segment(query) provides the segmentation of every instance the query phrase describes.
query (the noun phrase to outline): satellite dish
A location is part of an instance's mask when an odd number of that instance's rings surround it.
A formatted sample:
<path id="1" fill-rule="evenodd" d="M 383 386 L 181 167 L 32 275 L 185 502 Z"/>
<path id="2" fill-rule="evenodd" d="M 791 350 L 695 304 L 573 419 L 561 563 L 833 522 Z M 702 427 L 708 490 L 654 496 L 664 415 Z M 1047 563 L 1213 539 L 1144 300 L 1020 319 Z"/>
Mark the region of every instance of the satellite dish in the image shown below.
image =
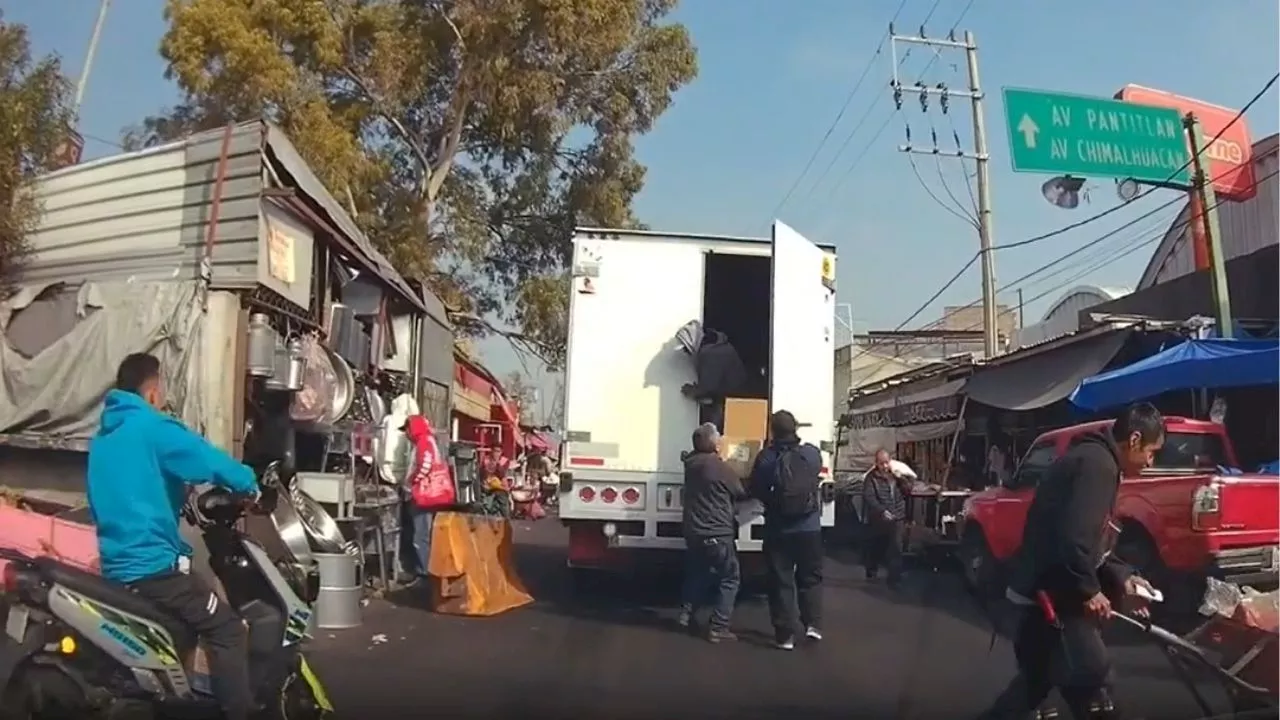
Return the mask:
<path id="1" fill-rule="evenodd" d="M 1122 201 L 1129 202 L 1133 200 L 1138 196 L 1140 190 L 1138 182 L 1132 178 L 1124 178 L 1116 181 L 1116 186 L 1117 194 Z"/>
<path id="2" fill-rule="evenodd" d="M 1057 207 L 1068 209 L 1074 209 L 1078 207 L 1081 199 L 1080 194 L 1085 182 L 1083 179 L 1065 175 L 1050 179 L 1042 185 L 1042 194 L 1049 203 Z"/>

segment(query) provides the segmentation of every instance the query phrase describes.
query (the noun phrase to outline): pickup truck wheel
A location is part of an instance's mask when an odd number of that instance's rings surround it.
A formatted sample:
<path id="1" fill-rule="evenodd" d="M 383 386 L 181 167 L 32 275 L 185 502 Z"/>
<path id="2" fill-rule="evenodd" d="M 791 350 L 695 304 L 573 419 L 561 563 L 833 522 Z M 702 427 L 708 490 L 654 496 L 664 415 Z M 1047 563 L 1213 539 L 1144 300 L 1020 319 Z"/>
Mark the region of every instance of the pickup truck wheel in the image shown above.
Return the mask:
<path id="1" fill-rule="evenodd" d="M 977 530 L 970 530 L 963 535 L 958 554 L 962 567 L 962 577 L 964 584 L 969 591 L 979 597 L 985 598 L 994 594 L 996 590 L 998 573 L 997 562 L 982 532 Z"/>

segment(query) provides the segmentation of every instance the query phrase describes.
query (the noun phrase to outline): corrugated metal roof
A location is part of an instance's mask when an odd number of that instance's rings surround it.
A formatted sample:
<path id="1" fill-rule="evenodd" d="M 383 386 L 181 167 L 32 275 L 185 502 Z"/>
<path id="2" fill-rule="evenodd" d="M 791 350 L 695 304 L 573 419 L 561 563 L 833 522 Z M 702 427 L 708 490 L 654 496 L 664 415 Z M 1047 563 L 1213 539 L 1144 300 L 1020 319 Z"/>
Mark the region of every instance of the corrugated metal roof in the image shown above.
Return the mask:
<path id="1" fill-rule="evenodd" d="M 1244 202 L 1223 202 L 1218 208 L 1219 225 L 1222 237 L 1223 252 L 1227 260 L 1249 254 L 1262 248 L 1280 242 L 1280 178 L 1275 176 L 1280 167 L 1280 135 L 1272 135 L 1253 144 L 1255 171 L 1258 182 L 1256 196 Z M 1185 203 L 1154 252 L 1138 283 L 1138 290 L 1194 272 L 1194 254 L 1188 240 L 1187 228 L 1189 209 Z"/>
<path id="2" fill-rule="evenodd" d="M 265 122 L 267 145 L 274 157 L 297 185 L 299 189 L 313 200 L 332 223 L 354 244 L 358 251 L 372 266 L 372 270 L 385 282 L 400 293 L 402 297 L 423 311 L 428 310 L 421 294 L 415 292 L 393 266 L 372 244 L 338 202 L 309 168 L 295 147 L 277 126 Z"/>
<path id="3" fill-rule="evenodd" d="M 65 168 L 41 177 L 36 184 L 37 196 L 44 206 L 37 229 L 29 235 L 29 249 L 17 281 L 32 284 L 73 279 L 77 281 L 132 277 L 139 280 L 198 277 L 202 248 L 209 225 L 210 211 L 224 130 L 218 130 L 137 152 L 125 153 Z M 257 272 L 261 178 L 261 128 L 248 124 L 235 127 L 230 140 L 217 228 L 217 244 L 212 260 L 213 284 L 222 287 L 251 287 L 257 282 Z"/>
<path id="4" fill-rule="evenodd" d="M 124 153 L 73 166 L 42 176 L 35 187 L 45 209 L 38 227 L 29 237 L 30 249 L 18 280 L 27 283 L 131 277 L 141 280 L 198 277 L 200 257 L 208 226 L 225 128 L 218 128 L 148 149 Z M 448 327 L 448 314 L 441 300 L 427 289 L 414 289 L 373 245 L 327 189 L 323 186 L 282 131 L 270 123 L 251 121 L 232 126 L 212 259 L 214 287 L 249 288 L 257 284 L 264 146 L 272 159 L 349 242 L 363 265 L 415 306 Z"/>

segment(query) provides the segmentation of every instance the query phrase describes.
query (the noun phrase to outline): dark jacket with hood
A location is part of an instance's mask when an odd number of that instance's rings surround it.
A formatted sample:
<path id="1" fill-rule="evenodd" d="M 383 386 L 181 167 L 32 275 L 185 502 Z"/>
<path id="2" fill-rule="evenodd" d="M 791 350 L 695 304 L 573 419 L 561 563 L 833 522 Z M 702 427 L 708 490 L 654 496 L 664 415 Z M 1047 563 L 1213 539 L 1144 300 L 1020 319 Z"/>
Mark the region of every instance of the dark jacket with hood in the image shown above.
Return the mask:
<path id="1" fill-rule="evenodd" d="M 724 538 L 736 535 L 735 503 L 747 497 L 740 480 L 730 466 L 714 452 L 693 451 L 684 458 L 683 530 L 686 538 Z"/>
<path id="2" fill-rule="evenodd" d="M 778 463 L 782 453 L 794 450 L 804 459 L 806 468 L 816 477 L 821 474 L 822 462 L 821 450 L 814 445 L 802 442 L 795 436 L 784 438 L 775 438 L 757 457 L 751 473 L 751 494 L 762 501 L 765 507 L 765 523 L 766 533 L 821 532 L 821 502 L 816 503 L 816 511 L 800 517 L 783 517 L 775 510 L 771 511 L 770 505 L 775 497 L 774 488 L 779 478 Z"/>
<path id="3" fill-rule="evenodd" d="M 733 395 L 741 390 L 747 379 L 746 369 L 736 349 L 730 344 L 725 334 L 714 330 L 709 330 L 694 358 L 697 378 L 695 395 L 700 398 L 718 399 Z"/>
<path id="4" fill-rule="evenodd" d="M 1085 600 L 1102 591 L 1115 600 L 1132 571 L 1109 553 L 1116 536 L 1111 521 L 1121 476 L 1118 447 L 1107 431 L 1085 434 L 1073 441 L 1067 452 L 1052 465 L 1038 486 L 1028 512 L 1021 545 L 1010 579 L 1010 589 L 1024 598 L 1033 599 L 1039 591 L 1046 591 L 1060 614 L 1080 611 Z"/>

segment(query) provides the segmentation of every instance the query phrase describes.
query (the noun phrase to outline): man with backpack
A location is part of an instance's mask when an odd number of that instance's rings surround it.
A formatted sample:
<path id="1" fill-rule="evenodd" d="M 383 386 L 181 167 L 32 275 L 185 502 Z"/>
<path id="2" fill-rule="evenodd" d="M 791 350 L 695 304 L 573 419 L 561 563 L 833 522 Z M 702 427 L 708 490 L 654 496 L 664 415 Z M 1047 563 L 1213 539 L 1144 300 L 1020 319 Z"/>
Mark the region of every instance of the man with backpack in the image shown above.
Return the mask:
<path id="1" fill-rule="evenodd" d="M 818 447 L 799 440 L 797 419 L 787 410 L 779 410 L 770 417 L 770 442 L 758 456 L 751 472 L 752 494 L 764 504 L 764 550 L 768 574 L 768 599 L 776 646 L 784 650 L 794 650 L 798 629 L 803 627 L 805 636 L 812 641 L 820 640 L 822 567 L 823 553 L 821 534 L 821 501 L 819 488 L 822 459 Z"/>

